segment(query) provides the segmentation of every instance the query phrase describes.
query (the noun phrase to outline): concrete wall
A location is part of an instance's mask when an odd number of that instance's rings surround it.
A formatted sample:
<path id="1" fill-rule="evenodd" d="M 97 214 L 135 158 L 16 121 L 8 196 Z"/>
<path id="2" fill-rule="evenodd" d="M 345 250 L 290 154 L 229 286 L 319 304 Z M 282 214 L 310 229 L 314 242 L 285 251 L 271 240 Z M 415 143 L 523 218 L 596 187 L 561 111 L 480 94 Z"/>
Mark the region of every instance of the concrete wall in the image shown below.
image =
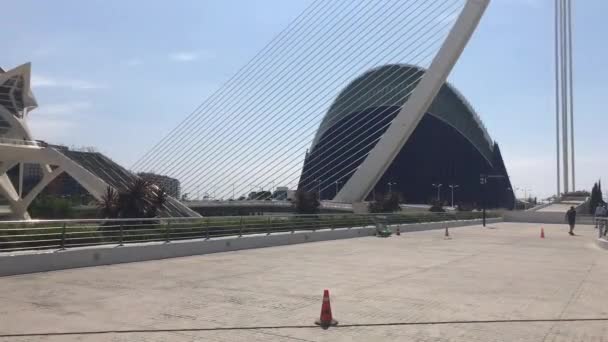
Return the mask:
<path id="1" fill-rule="evenodd" d="M 361 237 L 374 235 L 376 228 L 372 226 L 347 229 L 323 230 L 314 232 L 308 231 L 297 231 L 293 233 L 274 233 L 268 236 L 264 234 L 221 238 L 177 241 L 168 243 L 153 243 L 131 244 L 120 247 L 113 245 L 77 248 L 60 251 L 17 253 L 0 255 L 0 276 L 14 275 L 74 268 L 161 259 L 249 249 L 321 241 Z M 398 226 L 402 233 L 425 230 L 438 229 L 443 229 L 447 226 L 452 227 L 461 227 L 480 223 L 480 220 L 457 221 L 402 225 L 397 225 L 390 227 L 395 232 Z M 489 219 L 488 223 L 498 222 L 503 219 Z"/>
<path id="2" fill-rule="evenodd" d="M 517 222 L 536 223 L 559 224 L 567 224 L 565 216 L 565 212 L 549 212 L 527 211 L 505 211 L 503 215 L 504 215 L 504 222 Z M 578 214 L 577 217 L 577 224 L 594 224 L 593 217 Z"/>
<path id="3" fill-rule="evenodd" d="M 549 202 L 547 203 L 541 204 L 528 209 L 525 211 L 536 211 L 547 207 L 553 204 L 553 202 Z"/>

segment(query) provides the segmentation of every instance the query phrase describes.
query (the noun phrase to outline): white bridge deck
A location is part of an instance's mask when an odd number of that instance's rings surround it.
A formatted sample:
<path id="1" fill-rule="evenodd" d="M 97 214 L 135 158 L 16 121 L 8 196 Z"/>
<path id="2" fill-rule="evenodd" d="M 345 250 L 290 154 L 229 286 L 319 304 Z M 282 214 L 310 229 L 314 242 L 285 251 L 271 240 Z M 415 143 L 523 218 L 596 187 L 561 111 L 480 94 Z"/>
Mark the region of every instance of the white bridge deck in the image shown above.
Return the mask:
<path id="1" fill-rule="evenodd" d="M 591 226 L 577 227 L 578 236 L 568 237 L 565 225 L 544 225 L 546 239 L 539 239 L 540 224 L 500 223 L 487 230 L 478 226 L 451 229 L 452 240 L 444 240 L 442 231 L 427 231 L 403 234 L 385 239 L 370 237 L 232 252 L 209 255 L 0 278 L 0 341 L 347 341 L 599 341 L 608 336 L 608 321 L 567 321 L 476 323 L 491 320 L 536 320 L 608 318 L 608 266 L 608 253 L 594 244 L 596 233 Z M 330 290 L 333 313 L 343 327 L 322 330 L 311 323 L 319 316 L 322 292 L 326 288 Z M 50 336 L 5 337 L 7 334 L 77 332 L 106 332 L 136 329 L 146 332 Z M 252 330 L 158 331 L 164 329 L 226 328 L 230 327 L 267 327 Z M 374 326 L 369 324 L 440 322 L 465 321 L 460 323 Z M 289 328 L 285 326 L 309 326 L 302 328 Z"/>

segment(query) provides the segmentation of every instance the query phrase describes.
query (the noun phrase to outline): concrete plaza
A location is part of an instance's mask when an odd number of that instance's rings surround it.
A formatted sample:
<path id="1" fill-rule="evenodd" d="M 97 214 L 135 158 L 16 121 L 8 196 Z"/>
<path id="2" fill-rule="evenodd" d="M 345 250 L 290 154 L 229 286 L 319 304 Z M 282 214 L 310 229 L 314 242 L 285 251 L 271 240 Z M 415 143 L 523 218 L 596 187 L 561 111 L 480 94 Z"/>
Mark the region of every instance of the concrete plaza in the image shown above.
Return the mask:
<path id="1" fill-rule="evenodd" d="M 595 232 L 592 226 L 578 226 L 576 237 L 568 236 L 566 225 L 544 225 L 546 239 L 539 239 L 541 224 L 499 223 L 486 230 L 478 226 L 451 229 L 452 240 L 446 240 L 440 230 L 407 233 L 385 239 L 372 237 L 294 245 L 164 260 L 69 270 L 0 278 L 0 341 L 345 341 L 608 341 L 608 251 L 595 246 Z M 330 289 L 333 313 L 341 325 L 325 331 L 311 325 L 319 315 L 322 293 L 324 288 Z M 109 332 L 118 330 L 151 330 L 146 332 L 6 337 L 10 334 L 70 332 Z M 228 327 L 264 327 L 259 329 L 199 330 L 177 330 Z M 454 323 L 409 325 L 402 323 L 447 322 Z M 576 321 L 590 318 L 607 319 L 595 321 Z M 539 323 L 518 320 L 545 320 Z M 570 321 L 550 321 L 556 319 L 574 319 Z"/>

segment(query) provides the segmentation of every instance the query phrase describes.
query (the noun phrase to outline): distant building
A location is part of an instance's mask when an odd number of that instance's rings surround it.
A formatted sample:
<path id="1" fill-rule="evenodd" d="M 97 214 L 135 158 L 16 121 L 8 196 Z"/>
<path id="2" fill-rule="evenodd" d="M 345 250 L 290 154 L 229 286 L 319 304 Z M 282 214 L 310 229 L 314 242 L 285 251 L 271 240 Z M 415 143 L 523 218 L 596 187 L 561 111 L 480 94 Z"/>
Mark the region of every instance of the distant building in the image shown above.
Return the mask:
<path id="1" fill-rule="evenodd" d="M 175 198 L 180 198 L 180 182 L 176 179 L 165 175 L 161 175 L 153 173 L 146 172 L 142 172 L 137 174 L 142 178 L 151 182 L 164 189 L 167 194 Z"/>
<path id="2" fill-rule="evenodd" d="M 482 202 L 484 198 L 489 207 L 513 208 L 514 195 L 498 144 L 492 139 L 475 111 L 464 97 L 454 86 L 445 83 L 441 88 L 421 120 L 417 123 L 408 139 L 394 157 L 365 200 L 372 200 L 375 195 L 395 191 L 400 193 L 407 203 L 431 203 L 437 200 L 451 198 L 452 193 L 449 185 L 458 185 L 455 202 L 472 205 Z M 379 67 L 368 71 L 349 84 L 337 97 L 320 124 L 311 147 L 306 154 L 298 189 L 310 192 L 318 192 L 322 200 L 334 199 L 350 180 L 353 173 L 364 161 L 400 111 L 425 70 L 412 65 L 393 64 Z M 483 185 L 479 182 L 482 174 L 500 176 Z M 362 184 L 351 184 L 353 189 Z M 375 89 L 365 92 L 360 89 Z"/>
<path id="3" fill-rule="evenodd" d="M 47 185 L 41 193 L 44 195 L 49 195 L 62 197 L 79 198 L 83 204 L 88 202 L 92 199 L 88 192 L 72 177 L 68 173 L 63 173 L 59 175 Z M 39 164 L 23 163 L 23 190 L 24 194 L 28 193 L 42 180 L 43 176 L 42 168 Z M 8 172 L 9 177 L 13 182 L 17 188 L 19 171 L 18 167 L 16 167 Z"/>
<path id="4" fill-rule="evenodd" d="M 64 197 L 81 197 L 85 202 L 92 199 L 87 190 L 83 187 L 73 177 L 66 173 L 62 173 L 49 183 L 41 194 Z M 36 164 L 24 163 L 23 180 L 24 192 L 28 192 L 42 180 L 43 176 L 42 166 Z M 48 145 L 59 150 L 65 152 L 70 150 L 67 146 L 59 145 Z M 89 150 L 93 148 L 88 147 L 85 149 Z M 73 150 L 81 150 L 77 148 L 73 148 Z"/>
<path id="5" fill-rule="evenodd" d="M 277 200 L 287 200 L 288 195 L 288 191 L 289 191 L 288 187 L 276 187 L 272 197 Z"/>

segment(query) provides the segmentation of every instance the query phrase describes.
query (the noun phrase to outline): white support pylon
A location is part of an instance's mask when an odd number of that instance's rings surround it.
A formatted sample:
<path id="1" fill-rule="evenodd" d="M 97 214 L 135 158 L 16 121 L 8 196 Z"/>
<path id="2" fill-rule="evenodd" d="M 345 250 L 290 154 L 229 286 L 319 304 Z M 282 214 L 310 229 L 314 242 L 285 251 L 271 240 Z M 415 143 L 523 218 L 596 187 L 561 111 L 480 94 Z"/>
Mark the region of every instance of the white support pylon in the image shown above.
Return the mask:
<path id="1" fill-rule="evenodd" d="M 339 202 L 350 203 L 363 201 L 370 192 L 412 134 L 441 87 L 445 82 L 448 75 L 464 49 L 489 4 L 490 0 L 468 0 L 447 37 L 430 66 L 409 98 L 386 131 L 365 159 L 335 197 L 334 201 Z"/>

